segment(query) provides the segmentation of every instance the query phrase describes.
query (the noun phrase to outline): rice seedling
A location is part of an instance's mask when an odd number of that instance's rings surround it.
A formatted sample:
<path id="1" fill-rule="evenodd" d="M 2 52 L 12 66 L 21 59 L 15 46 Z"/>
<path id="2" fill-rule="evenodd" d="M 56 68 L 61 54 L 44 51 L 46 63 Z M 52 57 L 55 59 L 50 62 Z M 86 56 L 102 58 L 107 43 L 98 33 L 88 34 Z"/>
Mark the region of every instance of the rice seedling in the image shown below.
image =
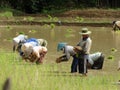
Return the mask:
<path id="1" fill-rule="evenodd" d="M 0 17 L 6 17 L 8 19 L 12 17 L 13 17 L 13 13 L 9 11 L 5 11 L 7 12 L 0 13 Z"/>
<path id="2" fill-rule="evenodd" d="M 84 18 L 77 16 L 75 19 L 76 22 L 83 22 L 84 20 Z"/>
<path id="3" fill-rule="evenodd" d="M 51 23 L 50 25 L 51 29 L 54 29 L 55 28 L 55 24 Z"/>
<path id="4" fill-rule="evenodd" d="M 0 59 L 1 57 L 0 64 L 0 76 L 1 74 L 0 81 L 0 87 L 1 89 L 3 84 L 5 80 L 5 79 L 9 77 L 11 80 L 11 89 L 14 90 L 52 90 L 90 90 L 94 90 L 92 89 L 99 90 L 118 90 L 118 87 L 112 83 L 116 82 L 119 77 L 120 79 L 119 73 L 114 73 L 110 75 L 109 74 L 109 73 L 105 75 L 97 74 L 89 75 L 89 72 L 87 77 L 81 77 L 79 74 L 75 75 L 72 74 L 66 69 L 70 67 L 70 65 L 63 63 L 65 64 L 58 64 L 60 65 L 53 63 L 45 63 L 42 65 L 37 65 L 34 63 L 33 63 L 22 61 L 15 57 L 19 57 L 17 53 L 2 51 L 0 53 Z M 63 70 L 60 70 L 61 69 Z"/>

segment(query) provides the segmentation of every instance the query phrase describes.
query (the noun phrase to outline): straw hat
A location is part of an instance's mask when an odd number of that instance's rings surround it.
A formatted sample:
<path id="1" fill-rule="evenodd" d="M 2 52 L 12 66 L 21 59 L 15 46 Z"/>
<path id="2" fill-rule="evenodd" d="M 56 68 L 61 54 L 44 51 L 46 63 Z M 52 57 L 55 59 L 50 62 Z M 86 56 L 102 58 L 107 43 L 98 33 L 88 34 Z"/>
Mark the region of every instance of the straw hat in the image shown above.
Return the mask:
<path id="1" fill-rule="evenodd" d="M 91 34 L 91 31 L 88 30 L 88 28 L 82 28 L 82 31 L 78 33 L 82 35 L 87 35 Z"/>

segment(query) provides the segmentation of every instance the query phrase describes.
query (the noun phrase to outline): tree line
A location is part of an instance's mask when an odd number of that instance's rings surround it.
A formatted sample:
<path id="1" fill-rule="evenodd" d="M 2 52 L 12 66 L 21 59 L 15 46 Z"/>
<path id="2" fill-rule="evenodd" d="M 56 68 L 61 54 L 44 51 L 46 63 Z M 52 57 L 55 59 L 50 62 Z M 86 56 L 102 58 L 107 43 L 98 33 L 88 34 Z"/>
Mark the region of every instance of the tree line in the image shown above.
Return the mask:
<path id="1" fill-rule="evenodd" d="M 120 0 L 0 0 L 0 6 L 1 8 L 5 8 L 5 7 L 14 9 L 19 10 L 26 13 L 40 13 L 49 11 L 69 9 L 76 8 L 120 8 Z"/>

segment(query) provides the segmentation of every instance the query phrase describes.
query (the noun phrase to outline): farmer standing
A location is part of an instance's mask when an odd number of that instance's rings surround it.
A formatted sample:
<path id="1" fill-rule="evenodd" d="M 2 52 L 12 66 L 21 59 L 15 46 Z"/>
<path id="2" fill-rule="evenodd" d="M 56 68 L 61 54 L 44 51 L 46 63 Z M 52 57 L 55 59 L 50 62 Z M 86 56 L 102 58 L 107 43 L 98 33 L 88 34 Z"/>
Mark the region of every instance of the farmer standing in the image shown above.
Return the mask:
<path id="1" fill-rule="evenodd" d="M 87 60 L 89 60 L 92 64 L 93 62 L 93 61 L 89 56 L 90 51 L 92 43 L 92 41 L 90 37 L 88 36 L 92 33 L 91 32 L 90 30 L 89 32 L 87 28 L 82 28 L 82 31 L 79 33 L 83 36 L 82 37 L 79 43 L 78 42 L 78 46 L 80 46 L 82 48 L 83 52 L 83 54 L 81 54 L 81 57 L 83 57 L 83 59 L 79 59 L 78 62 L 79 69 L 79 73 L 81 73 L 81 74 L 86 76 L 87 74 Z"/>

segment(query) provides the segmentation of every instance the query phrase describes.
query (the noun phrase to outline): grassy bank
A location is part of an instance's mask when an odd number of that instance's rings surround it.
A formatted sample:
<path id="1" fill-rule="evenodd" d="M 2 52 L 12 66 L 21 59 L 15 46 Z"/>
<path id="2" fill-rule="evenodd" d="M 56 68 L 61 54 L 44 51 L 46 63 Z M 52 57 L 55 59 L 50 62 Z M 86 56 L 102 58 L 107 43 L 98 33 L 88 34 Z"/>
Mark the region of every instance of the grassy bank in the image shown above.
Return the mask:
<path id="1" fill-rule="evenodd" d="M 21 61 L 17 54 L 10 52 L 1 52 L 0 55 L 1 60 L 0 61 L 0 77 L 0 88 L 2 88 L 3 83 L 5 80 L 5 79 L 9 77 L 11 81 L 11 90 L 94 90 L 119 90 L 118 87 L 119 89 L 118 85 L 115 85 L 113 84 L 116 80 L 117 82 L 119 77 L 120 79 L 119 73 L 107 74 L 95 74 L 94 71 L 89 71 L 88 76 L 86 77 L 82 77 L 78 74 L 74 75 L 68 72 L 70 71 L 66 70 L 67 67 L 63 64 L 58 65 L 58 64 L 49 63 L 45 63 L 42 65 L 30 64 L 32 63 Z M 64 69 L 64 71 L 60 70 L 63 69 Z"/>
<path id="2" fill-rule="evenodd" d="M 37 14 L 26 14 L 18 11 L 6 9 L 2 9 L 0 12 L 0 20 L 3 21 L 10 21 L 17 22 L 21 21 L 28 22 L 32 21 L 39 22 L 57 22 L 61 21 L 59 22 L 72 23 L 112 23 L 112 21 L 116 20 L 120 20 L 119 19 L 120 12 L 119 11 L 120 9 L 77 9 L 66 11 L 59 13 L 55 13 L 51 14 L 47 13 L 43 14 L 45 13 Z"/>

